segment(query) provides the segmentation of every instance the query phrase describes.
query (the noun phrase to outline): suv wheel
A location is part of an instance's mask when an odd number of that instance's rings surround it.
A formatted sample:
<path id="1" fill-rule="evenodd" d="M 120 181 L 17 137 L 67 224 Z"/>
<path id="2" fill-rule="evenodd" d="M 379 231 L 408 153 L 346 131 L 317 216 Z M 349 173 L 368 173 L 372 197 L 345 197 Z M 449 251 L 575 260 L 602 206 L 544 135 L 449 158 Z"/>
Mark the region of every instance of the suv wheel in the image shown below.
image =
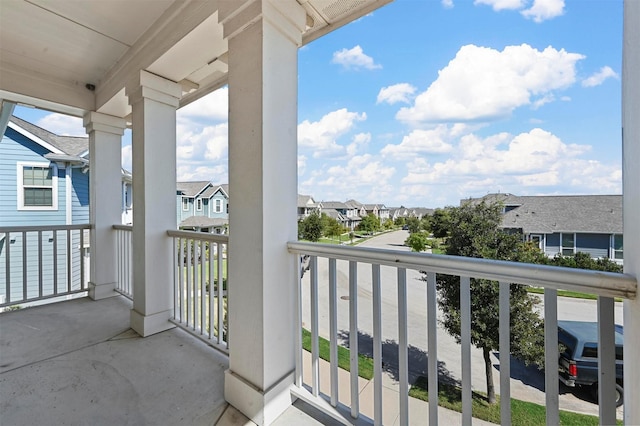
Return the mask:
<path id="1" fill-rule="evenodd" d="M 616 398 L 615 402 L 617 407 L 623 406 L 624 398 L 623 388 L 620 384 L 616 383 Z M 597 404 L 598 402 L 598 384 L 596 381 L 591 387 L 591 392 L 594 399 Z"/>

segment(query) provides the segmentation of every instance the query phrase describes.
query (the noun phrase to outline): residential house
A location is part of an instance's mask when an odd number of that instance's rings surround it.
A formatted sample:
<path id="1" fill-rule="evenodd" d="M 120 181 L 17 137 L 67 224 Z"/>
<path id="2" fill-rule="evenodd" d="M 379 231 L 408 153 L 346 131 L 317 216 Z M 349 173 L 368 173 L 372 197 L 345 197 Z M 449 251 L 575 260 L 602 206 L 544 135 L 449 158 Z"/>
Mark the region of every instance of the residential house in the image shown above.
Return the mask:
<path id="1" fill-rule="evenodd" d="M 61 136 L 5 112 L 5 117 L 0 124 L 3 136 L 0 142 L 0 227 L 52 226 L 85 225 L 90 223 L 89 210 L 90 193 L 89 142 L 87 137 Z M 0 276 L 3 282 L 9 279 L 12 293 L 22 287 L 24 277 L 21 269 L 15 268 L 6 271 L 7 261 L 21 261 L 24 249 L 29 257 L 39 260 L 29 264 L 26 270 L 27 277 L 38 276 L 38 262 L 49 265 L 53 263 L 53 253 L 71 251 L 69 265 L 58 265 L 55 272 L 51 269 L 43 270 L 41 280 L 45 294 L 57 283 L 68 283 L 73 288 L 79 287 L 81 280 L 87 280 L 89 276 L 82 276 L 80 263 L 89 261 L 89 229 L 76 229 L 65 232 L 47 229 L 40 238 L 18 232 L 11 234 L 8 241 L 4 234 L 0 235 Z M 131 217 L 131 174 L 121 169 L 122 180 L 121 201 L 121 217 L 123 221 Z M 7 285 L 0 285 L 0 298 L 7 295 Z M 32 288 L 29 296 L 35 296 Z M 6 259 L 8 249 L 10 259 Z"/>
<path id="2" fill-rule="evenodd" d="M 584 252 L 595 258 L 608 258 L 622 263 L 623 255 L 622 195 L 582 195 L 560 196 L 519 196 L 504 193 L 500 194 L 490 194 L 478 199 L 465 200 L 461 202 L 498 202 L 502 204 L 503 212 L 502 229 L 522 233 L 524 240 L 536 242 L 546 255 L 551 257 L 557 254 L 572 255 L 577 252 Z"/>
<path id="3" fill-rule="evenodd" d="M 113 296 L 119 273 L 114 226 L 119 221 L 120 203 L 90 189 L 91 229 L 91 237 L 92 257 L 91 280 L 97 290 L 80 307 L 92 314 L 85 324 L 69 314 L 50 338 L 40 330 L 69 311 L 70 303 L 3 314 L 2 359 L 11 356 L 12 365 L 4 363 L 2 423 L 16 423 L 27 418 L 38 424 L 76 424 L 93 417 L 107 424 L 135 423 L 216 423 L 219 414 L 235 415 L 232 406 L 259 425 L 272 423 L 299 398 L 297 405 L 311 404 L 340 423 L 362 414 L 356 368 L 352 368 L 350 395 L 350 414 L 333 407 L 338 395 L 321 396 L 317 357 L 312 356 L 312 371 L 304 366 L 301 340 L 300 253 L 353 260 L 348 302 L 333 298 L 335 305 L 349 303 L 356 318 L 359 287 L 379 293 L 380 281 L 356 279 L 358 264 L 397 264 L 398 298 L 407 303 L 404 268 L 415 266 L 438 273 L 461 274 L 461 298 L 469 307 L 468 277 L 495 279 L 498 272 L 508 283 L 536 281 L 542 272 L 523 264 L 397 252 L 376 261 L 370 249 L 332 246 L 330 252 L 318 244 L 296 242 L 298 48 L 379 8 L 387 0 L 195 1 L 168 0 L 147 2 L 1 1 L 0 108 L 18 102 L 83 118 L 91 141 L 91 187 L 98 183 L 111 194 L 121 191 L 120 142 L 123 128 L 131 125 L 134 169 L 134 224 L 130 232 L 133 256 L 132 302 L 112 316 L 107 308 L 123 301 Z M 202 313 L 197 302 L 183 310 L 184 298 L 196 299 L 197 291 L 174 292 L 184 276 L 176 273 L 176 201 L 176 111 L 223 86 L 228 87 L 229 182 L 238 195 L 229 214 L 230 237 L 218 236 L 216 241 L 228 241 L 228 331 L 230 342 L 224 356 L 214 358 L 202 339 L 213 345 L 210 328 L 194 329 L 190 320 Z M 640 3 L 628 0 L 624 1 L 622 88 L 623 175 L 626 252 L 625 274 L 606 274 L 592 271 L 544 269 L 546 288 L 580 288 L 581 281 L 600 296 L 601 318 L 613 317 L 614 296 L 624 298 L 625 358 L 629 360 L 640 350 L 640 302 L 637 296 L 640 250 L 640 166 L 640 79 Z M 401 405 L 397 423 L 409 425 L 407 309 L 398 309 L 399 391 L 392 397 L 382 391 L 382 332 L 373 335 L 375 420 L 380 424 L 391 400 Z M 640 425 L 640 364 L 625 363 L 625 423 Z M 463 424 L 471 424 L 470 341 L 470 315 L 462 314 L 462 374 Z M 557 369 L 546 369 L 546 415 L 548 424 L 559 424 Z M 615 407 L 606 400 L 615 393 L 615 382 L 602 380 L 601 405 L 600 423 L 615 424 Z M 557 345 L 553 338 L 556 312 L 545 302 L 549 358 L 557 359 Z M 437 340 L 429 338 L 429 373 L 438 375 Z M 435 282 L 431 278 L 425 287 L 429 312 L 436 312 Z M 603 366 L 615 367 L 615 355 L 606 344 L 599 347 Z M 349 346 L 355 354 L 359 332 L 366 332 L 353 320 Z M 502 423 L 510 423 L 508 386 L 499 388 L 505 402 Z M 601 340 L 612 338 L 613 321 L 603 322 Z M 429 336 L 435 336 L 437 318 L 428 316 Z M 434 400 L 428 423 L 436 424 L 438 410 Z M 96 359 L 104 351 L 114 351 L 92 364 L 72 360 Z M 501 335 L 509 343 L 508 322 L 504 320 Z M 77 386 L 51 388 L 62 381 L 82 384 Z M 178 325 L 197 334 L 198 338 L 173 329 Z M 317 340 L 317 321 L 312 324 L 312 347 Z M 501 357 L 500 373 L 504 374 L 509 357 Z M 5 341 L 7 327 L 19 338 Z M 90 326 L 93 334 L 80 336 L 79 331 Z M 24 325 L 39 317 L 38 327 Z M 378 312 L 373 319 L 380 325 L 383 316 Z M 306 375 L 314 376 L 308 392 Z M 130 326 L 124 338 L 113 339 Z M 437 394 L 437 380 L 428 383 Z M 101 267 L 93 267 L 94 253 Z M 554 301 L 552 290 L 544 298 Z M 172 357 L 176 347 L 184 353 Z"/>
<path id="4" fill-rule="evenodd" d="M 312 196 L 308 195 L 304 195 L 298 194 L 298 200 L 297 204 L 298 214 L 298 220 L 301 220 L 309 216 L 311 213 L 318 212 L 321 206 L 314 200 Z"/>
<path id="5" fill-rule="evenodd" d="M 360 215 L 360 211 L 358 207 L 352 203 L 335 201 L 322 201 L 320 204 L 320 211 L 332 217 L 334 217 L 338 220 L 351 231 L 355 230 L 356 226 L 360 223 L 361 219 Z M 339 216 L 335 215 L 333 211 L 339 212 Z"/>
<path id="6" fill-rule="evenodd" d="M 227 233 L 228 225 L 229 201 L 229 189 L 228 185 L 214 185 L 208 181 L 194 181 L 190 182 L 177 182 L 176 186 L 177 190 L 177 210 L 178 228 L 181 229 L 220 234 Z"/>

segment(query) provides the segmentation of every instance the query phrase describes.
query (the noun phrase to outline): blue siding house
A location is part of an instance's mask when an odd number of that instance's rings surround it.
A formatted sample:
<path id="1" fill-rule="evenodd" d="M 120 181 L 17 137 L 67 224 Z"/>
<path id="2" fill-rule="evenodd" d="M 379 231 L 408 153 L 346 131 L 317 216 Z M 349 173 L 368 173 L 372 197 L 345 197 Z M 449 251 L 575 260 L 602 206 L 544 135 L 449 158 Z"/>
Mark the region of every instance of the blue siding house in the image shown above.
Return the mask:
<path id="1" fill-rule="evenodd" d="M 214 185 L 210 182 L 206 181 L 195 181 L 191 182 L 177 182 L 177 201 L 176 206 L 177 210 L 178 228 L 180 229 L 222 234 L 226 233 L 228 228 L 229 196 L 229 190 L 228 185 Z"/>
<path id="2" fill-rule="evenodd" d="M 552 257 L 558 254 L 570 256 L 578 252 L 588 253 L 592 258 L 608 258 L 619 263 L 623 262 L 623 246 L 622 195 L 583 195 L 561 196 L 518 196 L 510 194 L 490 194 L 480 199 L 462 200 L 462 203 L 472 201 L 500 202 L 503 206 L 502 229 L 522 233 L 525 240 L 535 242 L 547 256 Z"/>
<path id="3" fill-rule="evenodd" d="M 75 230 L 71 231 L 47 229 L 41 232 L 12 232 L 8 234 L 1 229 L 32 226 L 47 227 L 89 224 L 89 195 L 88 138 L 57 135 L 12 115 L 0 121 L 0 130 L 4 131 L 0 144 L 0 303 L 4 303 L 11 295 L 22 291 L 26 281 L 28 298 L 35 297 L 39 291 L 50 294 L 55 286 L 79 288 L 81 279 L 88 280 L 89 230 Z M 123 193 L 131 192 L 131 175 L 123 172 Z M 7 254 L 9 252 L 11 269 L 7 272 Z M 85 265 L 87 273 L 81 274 L 81 262 Z M 123 209 L 128 199 L 124 198 Z M 38 289 L 41 282 L 43 289 Z"/>

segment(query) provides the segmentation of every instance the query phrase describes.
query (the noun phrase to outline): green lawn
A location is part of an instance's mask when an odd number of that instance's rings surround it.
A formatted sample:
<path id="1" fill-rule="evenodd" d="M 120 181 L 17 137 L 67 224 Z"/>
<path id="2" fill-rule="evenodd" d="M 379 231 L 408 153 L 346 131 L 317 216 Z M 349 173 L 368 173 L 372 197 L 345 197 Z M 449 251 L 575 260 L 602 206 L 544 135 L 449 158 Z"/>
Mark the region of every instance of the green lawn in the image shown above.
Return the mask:
<path id="1" fill-rule="evenodd" d="M 359 354 L 358 369 L 358 375 L 368 380 L 373 379 L 373 360 L 365 355 Z M 338 364 L 339 368 L 350 371 L 350 350 L 338 345 Z M 322 360 L 330 361 L 330 342 L 326 339 L 319 337 L 319 355 Z M 311 332 L 305 329 L 302 329 L 303 340 L 303 348 L 309 352 L 311 351 Z"/>
<path id="2" fill-rule="evenodd" d="M 511 398 L 511 420 L 513 426 L 532 426 L 546 424 L 546 411 L 544 406 Z M 498 394 L 496 404 L 490 405 L 486 400 L 486 394 L 478 392 L 472 392 L 472 417 L 500 424 L 500 398 Z M 462 412 L 461 389 L 455 386 L 439 383 L 438 388 L 438 405 L 458 412 Z M 595 416 L 576 413 L 560 410 L 560 425 L 582 426 L 599 425 L 599 419 Z M 409 396 L 428 402 L 427 378 L 421 375 L 410 389 Z M 623 424 L 619 420 L 617 424 Z"/>
<path id="3" fill-rule="evenodd" d="M 577 298 L 593 300 L 597 300 L 598 296 L 594 294 L 585 293 L 565 290 L 558 290 L 557 295 L 563 297 Z M 544 288 L 539 287 L 535 287 L 529 286 L 527 290 L 530 293 L 540 294 L 544 294 Z M 623 300 L 620 298 L 615 298 L 615 302 L 620 302 Z"/>

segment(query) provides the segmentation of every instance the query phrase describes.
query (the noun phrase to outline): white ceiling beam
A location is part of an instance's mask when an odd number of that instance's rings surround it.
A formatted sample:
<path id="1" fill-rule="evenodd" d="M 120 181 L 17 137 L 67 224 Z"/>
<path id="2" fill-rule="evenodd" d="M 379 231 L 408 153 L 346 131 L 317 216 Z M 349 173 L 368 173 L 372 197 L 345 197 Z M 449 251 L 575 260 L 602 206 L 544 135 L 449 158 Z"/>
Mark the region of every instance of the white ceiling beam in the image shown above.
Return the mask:
<path id="1" fill-rule="evenodd" d="M 95 96 L 94 92 L 86 88 L 83 83 L 71 82 L 54 78 L 42 73 L 17 67 L 0 61 L 0 97 L 13 102 L 27 104 L 35 107 L 80 117 L 87 111 L 95 109 Z"/>
<path id="2" fill-rule="evenodd" d="M 96 107 L 99 109 L 120 91 L 128 81 L 138 75 L 140 70 L 145 70 L 180 40 L 218 10 L 218 1 L 182 0 L 176 0 L 164 13 L 125 54 L 97 85 L 96 98 Z"/>

